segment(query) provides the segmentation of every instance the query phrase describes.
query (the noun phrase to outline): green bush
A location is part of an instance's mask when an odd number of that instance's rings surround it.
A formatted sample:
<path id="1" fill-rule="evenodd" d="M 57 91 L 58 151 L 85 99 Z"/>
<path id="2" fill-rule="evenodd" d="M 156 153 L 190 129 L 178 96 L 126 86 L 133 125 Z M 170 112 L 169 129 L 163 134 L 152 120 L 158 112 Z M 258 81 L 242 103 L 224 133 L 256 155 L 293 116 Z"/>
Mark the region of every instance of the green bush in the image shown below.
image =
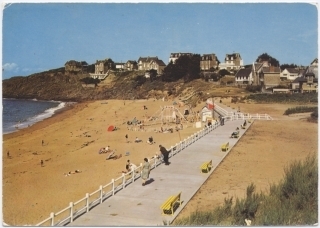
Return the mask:
<path id="1" fill-rule="evenodd" d="M 318 94 L 316 93 L 295 93 L 291 94 L 250 94 L 250 95 L 246 97 L 246 99 L 250 99 L 255 101 L 259 103 L 308 103 L 318 103 Z"/>
<path id="2" fill-rule="evenodd" d="M 318 108 L 319 107 L 315 107 L 301 106 L 297 106 L 299 107 L 291 108 L 287 109 L 284 114 L 285 115 L 289 115 L 295 113 L 313 112 L 317 112 Z"/>
<path id="3" fill-rule="evenodd" d="M 247 91 L 255 93 L 258 92 L 262 91 L 261 90 L 262 86 L 258 85 L 254 86 L 256 85 L 247 85 L 246 88 Z M 250 99 L 252 99 L 251 97 Z"/>

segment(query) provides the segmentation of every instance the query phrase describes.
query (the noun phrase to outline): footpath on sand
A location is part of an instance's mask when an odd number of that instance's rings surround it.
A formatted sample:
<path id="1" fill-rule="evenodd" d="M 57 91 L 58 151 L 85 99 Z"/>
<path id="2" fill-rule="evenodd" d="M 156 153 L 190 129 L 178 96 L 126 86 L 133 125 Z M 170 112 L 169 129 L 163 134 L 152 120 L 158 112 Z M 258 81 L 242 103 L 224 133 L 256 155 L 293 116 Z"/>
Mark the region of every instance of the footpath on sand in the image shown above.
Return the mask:
<path id="1" fill-rule="evenodd" d="M 67 226 L 157 226 L 171 223 L 187 203 L 194 195 L 232 148 L 235 145 L 252 123 L 248 123 L 246 129 L 241 129 L 240 126 L 244 121 L 242 120 L 226 121 L 223 126 L 218 127 L 186 148 L 169 159 L 170 165 L 167 166 L 163 163 L 151 171 L 150 178 L 145 186 L 143 186 L 140 178 L 125 188 L 73 221 Z M 182 204 L 175 210 L 173 215 L 163 215 L 160 207 L 171 195 L 179 195 L 180 191 Z M 212 168 L 209 173 L 202 173 L 200 167 L 203 163 L 212 160 Z M 235 131 L 238 126 L 240 130 L 239 138 L 230 138 L 231 133 Z M 223 153 L 220 148 L 222 144 L 229 142 L 229 150 Z M 171 145 L 165 145 L 169 148 Z"/>

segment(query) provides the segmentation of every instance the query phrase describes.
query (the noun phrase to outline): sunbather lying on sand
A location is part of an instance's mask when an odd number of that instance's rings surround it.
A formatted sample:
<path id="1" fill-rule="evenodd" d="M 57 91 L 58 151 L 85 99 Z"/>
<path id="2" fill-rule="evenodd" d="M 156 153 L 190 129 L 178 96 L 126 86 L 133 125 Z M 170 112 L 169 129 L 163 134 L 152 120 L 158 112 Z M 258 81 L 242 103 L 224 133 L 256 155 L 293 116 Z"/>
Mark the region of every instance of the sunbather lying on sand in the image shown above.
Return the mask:
<path id="1" fill-rule="evenodd" d="M 143 141 L 137 137 L 136 136 L 135 143 L 138 143 Z"/>
<path id="2" fill-rule="evenodd" d="M 73 171 L 69 171 L 68 173 L 64 173 L 64 176 L 70 176 L 72 174 L 80 173 L 83 171 L 77 170 Z"/>
<path id="3" fill-rule="evenodd" d="M 122 154 L 118 155 L 114 155 L 115 151 L 114 151 L 105 159 L 108 160 L 113 159 L 114 160 L 118 159 L 122 157 Z"/>

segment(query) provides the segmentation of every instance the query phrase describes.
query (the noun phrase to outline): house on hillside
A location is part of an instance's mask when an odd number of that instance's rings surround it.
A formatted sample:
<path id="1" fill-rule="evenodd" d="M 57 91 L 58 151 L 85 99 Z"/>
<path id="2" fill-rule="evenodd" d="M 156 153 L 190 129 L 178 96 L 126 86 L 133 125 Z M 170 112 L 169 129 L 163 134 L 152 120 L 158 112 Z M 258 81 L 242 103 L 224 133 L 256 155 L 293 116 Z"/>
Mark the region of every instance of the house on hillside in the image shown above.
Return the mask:
<path id="1" fill-rule="evenodd" d="M 165 67 L 166 66 L 162 60 L 158 59 L 158 57 L 140 57 L 138 60 L 138 70 L 145 71 L 147 71 L 153 69 L 157 70 L 158 74 L 162 73 L 162 72 Z"/>
<path id="2" fill-rule="evenodd" d="M 174 62 L 181 56 L 191 56 L 194 54 L 190 53 L 171 53 L 169 59 L 169 64 L 172 60 L 172 63 L 176 63 Z"/>
<path id="3" fill-rule="evenodd" d="M 87 62 L 83 61 L 79 61 L 72 60 L 65 62 L 65 72 L 68 73 L 79 73 L 77 72 L 83 73 L 87 73 L 87 70 L 88 66 Z"/>
<path id="4" fill-rule="evenodd" d="M 97 60 L 95 64 L 95 73 L 90 73 L 90 76 L 93 78 L 97 78 L 101 80 L 105 79 L 107 76 L 110 70 L 114 70 L 115 68 L 115 63 L 109 58 L 104 59 L 106 60 Z"/>
<path id="5" fill-rule="evenodd" d="M 302 76 L 300 77 L 299 78 L 299 88 L 301 93 L 310 92 L 318 92 L 318 68 L 317 61 L 314 60 L 305 70 Z"/>
<path id="6" fill-rule="evenodd" d="M 318 64 L 318 58 L 316 58 L 311 62 L 310 66 L 316 66 L 317 68 Z"/>
<path id="7" fill-rule="evenodd" d="M 115 69 L 121 71 L 125 70 L 124 69 L 125 63 L 115 63 Z"/>
<path id="8" fill-rule="evenodd" d="M 253 81 L 252 74 L 252 67 L 248 68 L 246 68 L 238 70 L 238 71 L 235 76 L 235 81 L 236 85 L 251 85 Z"/>
<path id="9" fill-rule="evenodd" d="M 125 70 L 130 71 L 137 70 L 138 68 L 138 63 L 136 61 L 132 60 L 128 60 L 125 64 L 124 68 Z"/>
<path id="10" fill-rule="evenodd" d="M 235 77 L 235 81 L 236 85 L 242 86 L 247 85 L 261 85 L 262 78 L 261 80 L 262 74 L 263 64 L 259 63 L 254 63 L 250 66 L 248 66 L 245 68 L 239 69 L 236 74 Z"/>
<path id="11" fill-rule="evenodd" d="M 260 79 L 264 88 L 266 89 L 275 87 L 279 85 L 280 85 L 280 74 L 281 70 L 280 67 L 271 66 L 271 65 L 267 67 L 265 66 L 262 67 L 261 75 Z"/>
<path id="12" fill-rule="evenodd" d="M 226 62 L 222 63 L 219 64 L 219 68 L 220 70 L 225 69 L 229 71 L 234 71 L 238 70 L 243 67 L 243 61 L 239 53 L 234 53 L 232 54 L 226 54 L 225 61 Z"/>
<path id="13" fill-rule="evenodd" d="M 298 87 L 300 87 L 300 83 L 299 82 L 301 77 L 298 77 L 292 81 L 291 84 L 291 91 L 294 92 L 300 92 L 300 88 Z"/>
<path id="14" fill-rule="evenodd" d="M 164 62 L 162 60 L 156 59 L 158 60 L 152 60 L 150 63 L 149 70 L 151 70 L 152 69 L 157 71 L 157 74 L 162 74 L 163 71 L 166 66 Z"/>
<path id="15" fill-rule="evenodd" d="M 200 69 L 204 71 L 206 70 L 210 70 L 211 68 L 216 69 L 219 65 L 219 61 L 216 55 L 214 54 L 204 54 L 201 56 L 200 65 Z"/>
<path id="16" fill-rule="evenodd" d="M 152 60 L 156 60 L 159 58 L 157 57 L 151 57 L 147 56 L 149 57 L 139 57 L 138 62 L 138 70 L 144 71 L 149 70 L 150 70 L 150 63 Z"/>
<path id="17" fill-rule="evenodd" d="M 281 81 L 288 80 L 292 81 L 296 79 L 299 75 L 299 69 L 295 68 L 285 68 L 280 74 L 280 79 Z"/>

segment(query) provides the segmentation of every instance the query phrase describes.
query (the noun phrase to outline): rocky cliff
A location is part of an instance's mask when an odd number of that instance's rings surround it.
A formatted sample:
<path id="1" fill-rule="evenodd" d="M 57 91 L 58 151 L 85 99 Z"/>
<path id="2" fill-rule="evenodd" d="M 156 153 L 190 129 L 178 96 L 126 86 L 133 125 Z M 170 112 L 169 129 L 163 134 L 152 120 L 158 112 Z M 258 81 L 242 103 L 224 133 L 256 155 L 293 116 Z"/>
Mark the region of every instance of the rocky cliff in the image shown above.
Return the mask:
<path id="1" fill-rule="evenodd" d="M 151 82 L 150 80 L 143 77 L 143 72 L 132 72 L 112 73 L 103 81 L 94 87 L 84 87 L 81 79 L 90 75 L 86 74 L 65 74 L 64 69 L 62 68 L 39 73 L 24 77 L 15 77 L 3 80 L 2 89 L 4 99 L 5 98 L 33 99 L 46 100 L 77 101 L 111 99 L 141 99 L 150 97 L 161 98 L 171 93 L 177 85 L 181 84 L 181 82 L 173 83 L 164 83 L 159 79 Z"/>
<path id="2" fill-rule="evenodd" d="M 160 99 L 164 97 L 173 98 L 177 98 L 183 100 L 187 99 L 189 104 L 195 104 L 196 102 L 205 101 L 208 97 L 217 96 L 225 96 L 225 88 L 215 84 L 206 82 L 204 80 L 198 79 L 185 83 L 181 80 L 174 82 L 163 82 L 160 77 L 156 78 L 152 81 L 144 77 L 144 73 L 139 71 L 131 72 L 115 72 L 110 74 L 106 79 L 102 81 L 94 87 L 84 87 L 81 79 L 90 76 L 87 74 L 66 74 L 63 68 L 56 69 L 39 73 L 24 77 L 15 77 L 3 80 L 2 90 L 4 98 L 32 99 L 45 100 L 72 101 L 102 100 L 107 99 L 138 99 L 153 98 Z M 243 92 L 242 89 L 233 88 L 231 93 L 228 93 L 227 96 L 235 95 Z"/>

